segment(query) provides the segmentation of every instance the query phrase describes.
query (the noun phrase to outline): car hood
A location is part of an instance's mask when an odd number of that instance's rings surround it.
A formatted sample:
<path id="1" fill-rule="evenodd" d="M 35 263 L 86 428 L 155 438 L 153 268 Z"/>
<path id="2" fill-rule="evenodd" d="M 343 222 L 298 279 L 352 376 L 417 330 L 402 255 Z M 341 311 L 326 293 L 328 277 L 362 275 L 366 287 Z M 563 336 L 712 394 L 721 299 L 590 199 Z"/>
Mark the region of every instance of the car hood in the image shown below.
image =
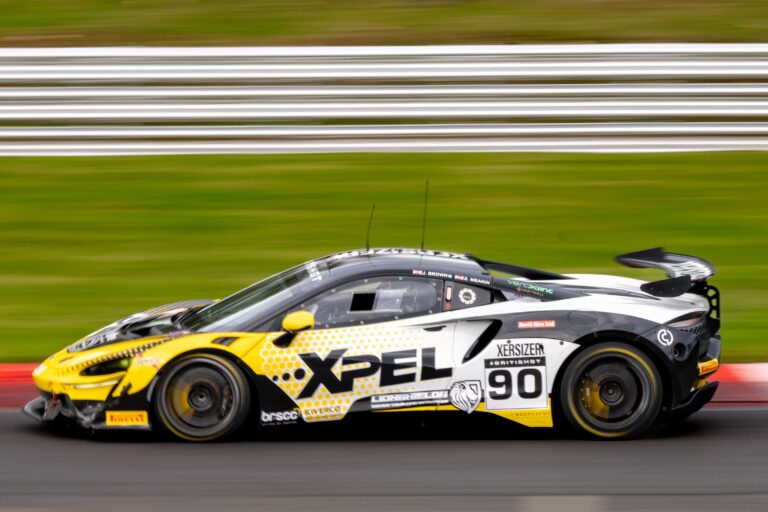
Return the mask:
<path id="1" fill-rule="evenodd" d="M 68 353 L 80 352 L 97 347 L 119 342 L 152 336 L 168 334 L 178 330 L 174 324 L 173 319 L 184 313 L 194 309 L 199 309 L 215 301 L 209 300 L 191 300 L 168 304 L 133 314 L 110 324 L 84 337 L 67 348 Z"/>

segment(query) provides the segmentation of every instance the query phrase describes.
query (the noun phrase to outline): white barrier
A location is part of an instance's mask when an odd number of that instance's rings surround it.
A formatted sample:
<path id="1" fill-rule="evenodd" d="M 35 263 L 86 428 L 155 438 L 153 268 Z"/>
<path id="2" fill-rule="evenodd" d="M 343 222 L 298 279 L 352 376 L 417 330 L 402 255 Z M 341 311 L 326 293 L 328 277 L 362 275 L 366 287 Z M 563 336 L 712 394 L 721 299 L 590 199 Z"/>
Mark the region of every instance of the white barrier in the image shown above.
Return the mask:
<path id="1" fill-rule="evenodd" d="M 0 49 L 0 155 L 375 151 L 643 151 L 764 150 L 768 121 L 768 54 L 768 44 L 623 44 L 615 45 L 519 45 L 360 47 L 133 47 Z"/>

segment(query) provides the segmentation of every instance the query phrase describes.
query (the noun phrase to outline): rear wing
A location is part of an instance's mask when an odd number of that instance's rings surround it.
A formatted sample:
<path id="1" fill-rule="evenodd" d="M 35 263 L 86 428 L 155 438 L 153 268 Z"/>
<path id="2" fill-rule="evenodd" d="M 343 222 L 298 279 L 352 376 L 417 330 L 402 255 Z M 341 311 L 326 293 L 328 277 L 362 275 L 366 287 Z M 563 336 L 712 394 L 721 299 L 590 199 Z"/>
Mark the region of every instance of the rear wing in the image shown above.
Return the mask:
<path id="1" fill-rule="evenodd" d="M 658 268 L 665 271 L 669 278 L 679 278 L 687 275 L 692 282 L 704 281 L 716 273 L 715 267 L 704 259 L 692 256 L 665 252 L 661 247 L 650 249 L 620 255 L 616 257 L 617 262 L 632 268 Z"/>

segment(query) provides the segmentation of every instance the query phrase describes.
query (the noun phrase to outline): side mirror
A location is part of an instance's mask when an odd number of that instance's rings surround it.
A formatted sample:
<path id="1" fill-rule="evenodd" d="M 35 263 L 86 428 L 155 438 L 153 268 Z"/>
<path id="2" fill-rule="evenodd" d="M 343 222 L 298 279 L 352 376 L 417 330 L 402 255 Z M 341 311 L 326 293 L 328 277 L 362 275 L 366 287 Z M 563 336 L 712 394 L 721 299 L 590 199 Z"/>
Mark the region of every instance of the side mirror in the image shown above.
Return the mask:
<path id="1" fill-rule="evenodd" d="M 315 323 L 314 316 L 310 311 L 295 311 L 286 315 L 282 322 L 282 328 L 285 332 L 273 341 L 274 345 L 283 348 L 288 347 L 298 332 L 314 328 Z"/>

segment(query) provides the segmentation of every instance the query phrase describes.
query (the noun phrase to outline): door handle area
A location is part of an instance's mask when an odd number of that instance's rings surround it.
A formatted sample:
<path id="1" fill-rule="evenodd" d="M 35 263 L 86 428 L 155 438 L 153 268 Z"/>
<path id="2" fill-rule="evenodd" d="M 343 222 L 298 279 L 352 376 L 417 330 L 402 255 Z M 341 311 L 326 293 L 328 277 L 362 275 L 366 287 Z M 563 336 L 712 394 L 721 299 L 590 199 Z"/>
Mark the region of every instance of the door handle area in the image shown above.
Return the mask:
<path id="1" fill-rule="evenodd" d="M 440 326 L 424 327 L 423 330 L 430 332 L 438 332 L 444 329 L 445 329 L 446 325 L 438 325 Z"/>

